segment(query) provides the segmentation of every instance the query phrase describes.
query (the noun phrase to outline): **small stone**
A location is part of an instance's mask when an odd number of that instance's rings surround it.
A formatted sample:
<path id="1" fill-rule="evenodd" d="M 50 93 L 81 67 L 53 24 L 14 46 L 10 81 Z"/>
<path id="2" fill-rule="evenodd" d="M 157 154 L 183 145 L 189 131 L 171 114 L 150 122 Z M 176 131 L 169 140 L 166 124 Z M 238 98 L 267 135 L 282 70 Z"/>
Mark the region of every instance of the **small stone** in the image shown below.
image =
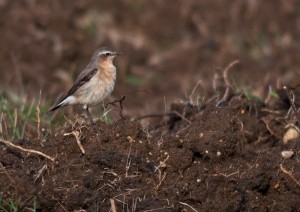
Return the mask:
<path id="1" fill-rule="evenodd" d="M 292 127 L 288 129 L 285 134 L 283 138 L 284 145 L 285 144 L 286 144 L 291 141 L 294 141 L 299 138 L 299 131 L 293 127 Z"/>
<path id="2" fill-rule="evenodd" d="M 135 141 L 131 136 L 127 136 L 127 140 L 130 144 L 131 143 Z"/>
<path id="3" fill-rule="evenodd" d="M 282 151 L 281 154 L 284 159 L 288 159 L 292 157 L 294 153 L 293 151 L 289 150 L 287 151 Z"/>
<path id="4" fill-rule="evenodd" d="M 277 182 L 274 186 L 273 188 L 277 190 L 278 190 L 280 186 L 279 182 Z"/>
<path id="5" fill-rule="evenodd" d="M 217 151 L 217 156 L 220 157 L 221 156 L 221 152 L 219 151 Z"/>

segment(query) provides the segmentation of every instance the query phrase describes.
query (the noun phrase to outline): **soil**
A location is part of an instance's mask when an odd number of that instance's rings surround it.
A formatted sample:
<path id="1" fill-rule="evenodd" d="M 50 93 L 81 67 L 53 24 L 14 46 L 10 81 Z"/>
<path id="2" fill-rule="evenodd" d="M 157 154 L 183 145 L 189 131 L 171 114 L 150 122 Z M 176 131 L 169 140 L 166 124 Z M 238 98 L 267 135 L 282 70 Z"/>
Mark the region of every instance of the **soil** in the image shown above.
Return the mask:
<path id="1" fill-rule="evenodd" d="M 39 151 L 55 159 L 51 161 L 45 157 L 0 144 L 0 206 L 9 210 L 9 201 L 13 199 L 21 212 L 34 208 L 39 211 L 300 211 L 300 164 L 299 113 L 300 101 L 299 80 L 300 56 L 299 1 L 277 1 L 270 2 L 242 1 L 192 1 L 175 4 L 171 1 L 121 1 L 117 3 L 110 1 L 64 1 L 57 3 L 50 1 L 4 1 L 0 2 L 1 39 L 0 44 L 1 95 L 12 101 L 21 101 L 27 98 L 37 98 L 41 90 L 40 104 L 49 104 L 50 99 L 54 102 L 58 95 L 66 92 L 76 76 L 86 64 L 91 54 L 99 45 L 107 45 L 127 53 L 115 61 L 119 71 L 113 97 L 106 102 L 126 95 L 121 113 L 119 107 L 114 107 L 109 122 L 98 120 L 93 126 L 75 110 L 65 109 L 55 114 L 50 114 L 54 122 L 62 112 L 65 116 L 65 122 L 55 129 L 42 121 L 40 130 L 35 122 L 27 124 L 25 138 L 11 141 L 22 148 Z M 240 62 L 229 69 L 228 76 L 224 76 L 227 65 L 236 60 Z M 282 157 L 286 150 L 294 154 L 290 157 Z"/>

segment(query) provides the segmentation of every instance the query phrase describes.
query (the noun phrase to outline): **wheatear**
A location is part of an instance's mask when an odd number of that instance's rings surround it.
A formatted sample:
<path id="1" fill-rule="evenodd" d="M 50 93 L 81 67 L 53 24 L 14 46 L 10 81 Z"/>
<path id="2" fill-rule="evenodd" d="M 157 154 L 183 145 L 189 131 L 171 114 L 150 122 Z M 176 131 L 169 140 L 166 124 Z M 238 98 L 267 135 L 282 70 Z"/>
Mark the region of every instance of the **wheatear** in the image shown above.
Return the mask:
<path id="1" fill-rule="evenodd" d="M 82 105 L 91 123 L 94 123 L 91 115 L 89 112 L 89 108 L 97 105 L 101 103 L 106 97 L 110 95 L 113 90 L 115 84 L 116 78 L 116 68 L 113 64 L 113 59 L 118 55 L 123 53 L 114 52 L 105 48 L 100 48 L 95 51 L 89 63 L 83 71 L 79 75 L 77 79 L 74 84 L 68 92 L 66 96 L 56 105 L 49 111 L 53 111 L 61 107 L 69 105 Z"/>

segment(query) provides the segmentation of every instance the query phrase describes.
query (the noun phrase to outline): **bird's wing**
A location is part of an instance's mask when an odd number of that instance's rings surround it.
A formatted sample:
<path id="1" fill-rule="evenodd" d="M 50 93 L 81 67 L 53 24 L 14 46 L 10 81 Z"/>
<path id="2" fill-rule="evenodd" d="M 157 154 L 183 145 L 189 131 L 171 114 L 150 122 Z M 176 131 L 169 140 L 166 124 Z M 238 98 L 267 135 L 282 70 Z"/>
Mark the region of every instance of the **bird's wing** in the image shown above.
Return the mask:
<path id="1" fill-rule="evenodd" d="M 67 98 L 75 93 L 80 87 L 86 83 L 97 73 L 98 69 L 96 68 L 95 68 L 90 71 L 85 71 L 85 73 L 81 74 L 77 79 L 74 84 L 68 92 L 66 96 L 55 106 L 48 111 L 53 111 L 63 106 L 64 106 L 64 102 Z"/>
<path id="2" fill-rule="evenodd" d="M 65 98 L 67 98 L 69 96 L 73 95 L 80 87 L 86 83 L 97 73 L 98 69 L 96 68 L 95 68 L 90 71 L 80 74 L 78 78 L 77 79 L 74 84 L 68 92 Z"/>

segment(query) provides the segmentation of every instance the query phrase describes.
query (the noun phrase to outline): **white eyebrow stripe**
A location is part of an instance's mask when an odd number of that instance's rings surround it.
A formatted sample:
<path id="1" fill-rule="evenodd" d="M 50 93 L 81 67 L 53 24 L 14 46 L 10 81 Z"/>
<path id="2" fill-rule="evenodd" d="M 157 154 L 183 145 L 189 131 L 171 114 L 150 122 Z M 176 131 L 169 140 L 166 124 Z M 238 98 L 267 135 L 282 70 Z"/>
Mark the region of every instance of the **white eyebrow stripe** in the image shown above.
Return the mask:
<path id="1" fill-rule="evenodd" d="M 107 53 L 112 53 L 109 51 L 102 51 L 98 53 L 99 56 Z"/>

